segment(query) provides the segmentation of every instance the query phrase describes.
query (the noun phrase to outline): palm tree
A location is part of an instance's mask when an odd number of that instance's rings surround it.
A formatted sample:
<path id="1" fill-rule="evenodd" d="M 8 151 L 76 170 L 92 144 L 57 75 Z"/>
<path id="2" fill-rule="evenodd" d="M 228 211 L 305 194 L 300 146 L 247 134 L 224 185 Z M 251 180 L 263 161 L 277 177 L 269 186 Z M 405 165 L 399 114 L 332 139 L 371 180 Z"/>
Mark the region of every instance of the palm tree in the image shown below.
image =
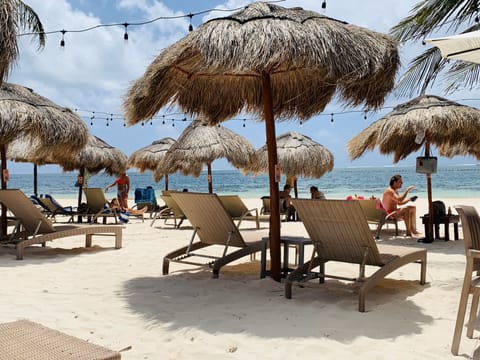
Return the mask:
<path id="1" fill-rule="evenodd" d="M 479 0 L 423 0 L 413 7 L 410 15 L 403 19 L 390 30 L 390 34 L 402 43 L 419 41 L 434 33 L 440 28 L 446 29 L 453 32 L 468 32 L 480 29 L 479 18 Z M 397 92 L 400 96 L 412 96 L 419 93 L 423 94 L 427 88 L 432 86 L 437 77 L 441 74 L 445 75 L 446 85 L 444 89 L 446 93 L 450 93 L 460 88 L 472 88 L 478 85 L 480 78 L 480 65 L 459 61 L 447 60 L 442 57 L 437 47 L 427 49 L 411 61 L 408 68 L 396 86 Z"/>
<path id="2" fill-rule="evenodd" d="M 0 3 L 0 84 L 6 79 L 11 68 L 18 56 L 18 52 L 17 37 L 19 30 L 29 30 L 37 35 L 39 43 L 38 48 L 42 49 L 45 44 L 46 36 L 41 22 L 38 16 L 32 8 L 20 0 L 2 0 Z"/>

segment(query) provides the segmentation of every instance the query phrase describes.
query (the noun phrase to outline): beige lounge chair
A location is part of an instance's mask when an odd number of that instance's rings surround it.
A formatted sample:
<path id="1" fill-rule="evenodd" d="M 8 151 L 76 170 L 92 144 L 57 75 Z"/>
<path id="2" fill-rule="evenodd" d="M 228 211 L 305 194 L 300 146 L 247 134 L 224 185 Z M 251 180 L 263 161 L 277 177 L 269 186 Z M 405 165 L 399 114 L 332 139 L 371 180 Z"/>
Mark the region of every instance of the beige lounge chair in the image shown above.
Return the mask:
<path id="1" fill-rule="evenodd" d="M 79 235 L 86 235 L 85 246 L 91 247 L 93 235 L 111 236 L 115 236 L 115 248 L 118 249 L 122 247 L 122 227 L 113 225 L 58 225 L 54 226 L 50 220 L 46 218 L 36 206 L 26 197 L 24 193 L 17 189 L 5 189 L 0 191 L 0 201 L 14 216 L 16 220 L 14 231 L 9 236 L 11 242 L 15 244 L 17 257 L 18 260 L 23 260 L 24 248 L 34 244 L 42 244 L 43 247 L 47 241 L 52 241 L 56 239 Z"/>
<path id="2" fill-rule="evenodd" d="M 77 338 L 28 320 L 20 320 L 12 322 L 4 323 L 0 324 L 0 359 L 37 359 L 60 360 L 121 360 L 121 354 L 117 352 L 81 339 Z"/>
<path id="3" fill-rule="evenodd" d="M 213 278 L 218 278 L 221 267 L 231 262 L 256 252 L 262 251 L 262 263 L 264 265 L 266 251 L 264 251 L 268 245 L 268 232 L 261 230 L 245 230 L 240 232 L 216 194 L 181 192 L 172 192 L 171 196 L 181 208 L 194 229 L 191 239 L 189 244 L 166 255 L 163 262 L 163 275 L 168 274 L 170 262 L 175 262 L 194 265 L 208 266 L 212 268 Z M 223 248 L 222 255 L 218 256 L 210 255 L 203 252 L 197 254 L 196 250 L 219 244 Z M 229 252 L 231 247 L 238 249 Z M 207 263 L 200 260 L 207 259 Z M 194 241 L 198 235 L 198 241 Z"/>
<path id="4" fill-rule="evenodd" d="M 264 221 L 268 221 L 270 217 L 267 215 L 259 215 L 258 208 L 248 209 L 245 204 L 242 200 L 238 195 L 218 195 L 221 201 L 227 211 L 230 215 L 233 220 L 238 220 L 237 227 L 240 227 L 241 222 L 244 220 L 250 220 L 255 221 L 257 230 L 260 228 L 260 220 Z"/>
<path id="5" fill-rule="evenodd" d="M 61 205 L 50 195 L 47 194 L 43 197 L 37 197 L 36 199 L 44 208 L 48 209 L 48 212 L 51 218 L 56 221 L 56 215 L 63 215 L 68 217 L 68 222 L 74 222 L 74 217 L 77 213 L 72 206 L 65 207 Z"/>
<path id="6" fill-rule="evenodd" d="M 377 240 L 380 238 L 380 234 L 382 227 L 386 224 L 394 224 L 395 228 L 395 235 L 398 236 L 398 222 L 396 218 L 388 216 L 387 212 L 383 207 L 379 199 L 369 199 L 367 200 L 358 200 L 365 214 L 368 223 L 372 224 L 377 225 L 376 234 L 375 236 Z"/>
<path id="7" fill-rule="evenodd" d="M 479 302 L 480 292 L 480 218 L 475 208 L 471 206 L 460 205 L 455 207 L 461 219 L 466 257 L 466 263 L 464 280 L 458 310 L 451 351 L 454 355 L 458 355 L 459 348 L 469 295 L 472 294 L 470 313 L 468 322 L 467 333 L 467 338 L 473 338 L 473 334 Z"/>
<path id="8" fill-rule="evenodd" d="M 86 216 L 92 217 L 90 221 L 95 222 L 99 217 L 103 217 L 103 222 L 105 225 L 107 217 L 113 217 L 116 224 L 118 223 L 117 216 L 117 211 L 114 209 L 110 209 L 109 202 L 106 198 L 104 192 L 102 188 L 83 188 L 84 191 L 88 208 L 89 211 L 85 214 L 78 214 Z"/>
<path id="9" fill-rule="evenodd" d="M 162 191 L 161 199 L 165 202 L 166 207 L 157 212 L 154 216 L 150 226 L 154 226 L 153 225 L 157 219 L 163 219 L 166 225 L 168 220 L 173 220 L 173 224 L 175 228 L 180 228 L 181 224 L 182 224 L 186 217 L 182 210 L 171 196 L 171 192 L 167 191 Z"/>
<path id="10" fill-rule="evenodd" d="M 359 312 L 365 312 L 365 297 L 367 292 L 386 276 L 403 265 L 415 262 L 421 262 L 420 279 L 420 284 L 425 285 L 427 249 L 419 248 L 377 244 L 374 240 L 362 209 L 358 201 L 338 200 L 326 200 L 294 199 L 293 203 L 312 241 L 314 248 L 311 260 L 291 273 L 287 278 L 285 285 L 285 296 L 290 299 L 292 295 L 292 283 L 320 277 L 320 283 L 324 282 L 326 277 L 355 281 L 359 286 Z M 349 278 L 325 274 L 325 264 L 329 261 L 336 261 L 360 265 L 358 276 Z M 365 273 L 366 265 L 380 268 L 370 276 L 366 278 Z M 314 274 L 313 270 L 319 266 L 319 271 Z"/>

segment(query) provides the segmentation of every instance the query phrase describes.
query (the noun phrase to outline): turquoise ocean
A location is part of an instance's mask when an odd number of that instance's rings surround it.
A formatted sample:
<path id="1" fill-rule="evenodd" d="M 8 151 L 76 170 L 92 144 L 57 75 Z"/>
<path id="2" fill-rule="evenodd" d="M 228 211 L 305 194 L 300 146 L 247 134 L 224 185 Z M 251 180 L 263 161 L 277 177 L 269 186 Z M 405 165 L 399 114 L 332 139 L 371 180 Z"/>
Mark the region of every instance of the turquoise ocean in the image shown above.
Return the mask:
<path id="1" fill-rule="evenodd" d="M 298 189 L 299 197 L 309 197 L 309 187 L 314 184 L 329 198 L 344 198 L 349 195 L 375 196 L 380 197 L 393 174 L 401 174 L 404 180 L 404 186 L 415 185 L 416 189 L 411 192 L 423 198 L 427 198 L 425 174 L 416 173 L 415 167 L 385 166 L 383 167 L 354 167 L 336 168 L 319 179 L 303 178 L 298 178 Z M 437 173 L 431 174 L 433 199 L 458 198 L 480 198 L 480 165 L 459 165 L 439 166 Z M 258 198 L 269 194 L 268 175 L 246 176 L 237 170 L 218 170 L 213 172 L 212 177 L 214 193 L 223 194 L 237 194 L 244 198 Z M 65 173 L 43 173 L 39 170 L 37 185 L 37 194 L 49 194 L 61 198 L 78 198 L 78 189 L 75 185 L 77 174 L 73 172 Z M 186 188 L 190 191 L 207 192 L 206 172 L 204 172 L 197 178 L 189 177 L 178 174 L 170 174 L 169 179 L 169 190 L 181 190 Z M 155 184 L 151 172 L 139 173 L 130 170 L 131 187 L 130 198 L 133 202 L 133 190 L 138 187 L 153 186 L 158 197 L 166 186 L 163 180 Z M 33 194 L 33 170 L 31 174 L 11 174 L 8 188 L 18 188 L 28 195 Z M 103 188 L 114 181 L 113 177 L 101 173 L 88 178 L 88 187 L 99 187 Z M 280 187 L 284 185 L 285 177 L 281 177 Z M 116 196 L 113 188 L 107 195 Z"/>

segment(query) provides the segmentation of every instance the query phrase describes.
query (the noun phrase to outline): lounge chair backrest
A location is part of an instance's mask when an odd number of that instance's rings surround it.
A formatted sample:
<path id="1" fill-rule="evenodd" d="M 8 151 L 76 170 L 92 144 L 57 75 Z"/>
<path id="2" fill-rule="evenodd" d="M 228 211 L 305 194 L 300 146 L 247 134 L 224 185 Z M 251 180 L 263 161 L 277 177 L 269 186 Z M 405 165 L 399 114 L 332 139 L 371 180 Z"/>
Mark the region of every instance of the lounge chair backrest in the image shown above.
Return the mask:
<path id="1" fill-rule="evenodd" d="M 248 209 L 241 199 L 238 195 L 220 195 L 218 196 L 225 208 L 232 218 L 238 218 L 244 216 L 247 212 L 248 214 Z"/>
<path id="2" fill-rule="evenodd" d="M 197 234 L 201 242 L 211 244 L 225 245 L 230 233 L 229 246 L 245 247 L 246 245 L 237 227 L 216 194 L 185 192 L 172 192 L 171 196 L 180 207 L 191 224 L 197 230 Z"/>
<path id="3" fill-rule="evenodd" d="M 460 217 L 462 225 L 464 240 L 465 250 L 466 254 L 469 249 L 480 250 L 480 218 L 478 213 L 473 206 L 457 205 L 455 207 Z"/>
<path id="4" fill-rule="evenodd" d="M 21 190 L 17 189 L 4 189 L 0 191 L 0 202 L 12 212 L 16 218 L 20 220 L 26 231 L 31 234 L 38 233 L 47 233 L 54 232 L 55 230 L 51 221 L 44 216 L 41 212 Z M 40 222 L 40 228 L 37 228 Z"/>
<path id="5" fill-rule="evenodd" d="M 364 212 L 365 216 L 368 221 L 379 221 L 384 220 L 387 214 L 386 210 L 381 205 L 381 204 L 380 200 L 376 199 L 370 199 L 366 200 L 358 200 L 359 203 Z"/>
<path id="6" fill-rule="evenodd" d="M 105 196 L 104 192 L 102 188 L 84 188 L 84 191 L 86 196 L 87 204 L 89 208 L 91 213 L 96 213 L 100 212 L 104 208 L 107 203 L 108 206 L 108 201 Z"/>
<path id="7" fill-rule="evenodd" d="M 366 264 L 380 266 L 384 263 L 381 258 L 364 213 L 358 201 L 340 200 L 292 199 L 292 202 L 300 217 L 306 229 L 319 256 L 325 259 L 360 264 L 364 261 L 364 257 L 367 249 Z"/>
<path id="8" fill-rule="evenodd" d="M 165 204 L 175 216 L 179 217 L 184 215 L 184 213 L 181 208 L 177 203 L 172 197 L 172 196 L 168 194 L 163 194 L 165 195 L 161 195 L 161 197 Z"/>

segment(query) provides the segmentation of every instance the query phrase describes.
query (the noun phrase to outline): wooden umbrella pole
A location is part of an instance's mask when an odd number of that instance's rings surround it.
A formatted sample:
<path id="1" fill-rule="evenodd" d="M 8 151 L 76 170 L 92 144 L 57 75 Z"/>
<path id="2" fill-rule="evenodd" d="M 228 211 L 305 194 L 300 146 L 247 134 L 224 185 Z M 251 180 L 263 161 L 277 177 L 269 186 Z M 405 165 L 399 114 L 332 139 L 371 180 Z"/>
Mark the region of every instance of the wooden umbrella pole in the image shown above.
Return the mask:
<path id="1" fill-rule="evenodd" d="M 166 174 L 164 175 L 165 183 L 165 190 L 168 191 L 168 174 Z"/>
<path id="2" fill-rule="evenodd" d="M 6 170 L 6 149 L 5 144 L 1 144 L 0 146 L 1 168 L 2 172 L 1 173 L 1 181 L 2 189 L 6 189 L 7 187 L 7 179 L 5 178 Z M 2 237 L 7 235 L 7 209 L 2 203 L 1 208 L 1 233 Z"/>
<path id="3" fill-rule="evenodd" d="M 268 159 L 270 194 L 270 230 L 269 235 L 271 263 L 271 277 L 276 281 L 280 281 L 281 277 L 280 268 L 281 268 L 280 259 L 280 208 L 278 182 L 276 180 L 276 167 L 278 163 L 277 156 L 277 151 L 275 133 L 275 125 L 273 111 L 273 102 L 270 75 L 266 72 L 262 72 L 262 82 L 263 104 L 264 118 L 266 130 L 266 138 Z"/>
<path id="4" fill-rule="evenodd" d="M 207 177 L 208 187 L 209 193 L 213 193 L 212 177 L 211 162 L 207 162 Z"/>
<path id="5" fill-rule="evenodd" d="M 432 191 L 431 178 L 431 174 L 426 174 L 427 186 L 428 209 L 429 214 L 428 225 L 428 234 L 425 234 L 428 241 L 433 241 L 434 239 L 433 229 L 434 227 L 433 210 Z M 425 144 L 425 155 L 427 158 L 430 154 L 430 145 L 428 139 Z"/>
<path id="6" fill-rule="evenodd" d="M 79 190 L 78 195 L 78 205 L 77 209 L 80 209 L 80 206 L 82 202 L 82 198 L 83 184 L 84 175 L 85 171 L 83 165 L 79 170 L 79 178 L 83 179 L 81 180 L 83 181 L 77 181 Z M 82 217 L 80 214 L 78 217 L 78 222 L 81 223 L 82 221 Z"/>
<path id="7" fill-rule="evenodd" d="M 38 169 L 37 164 L 34 164 L 33 170 L 34 178 L 33 186 L 34 186 L 33 192 L 35 196 L 38 196 L 38 185 L 37 181 L 38 175 Z"/>

